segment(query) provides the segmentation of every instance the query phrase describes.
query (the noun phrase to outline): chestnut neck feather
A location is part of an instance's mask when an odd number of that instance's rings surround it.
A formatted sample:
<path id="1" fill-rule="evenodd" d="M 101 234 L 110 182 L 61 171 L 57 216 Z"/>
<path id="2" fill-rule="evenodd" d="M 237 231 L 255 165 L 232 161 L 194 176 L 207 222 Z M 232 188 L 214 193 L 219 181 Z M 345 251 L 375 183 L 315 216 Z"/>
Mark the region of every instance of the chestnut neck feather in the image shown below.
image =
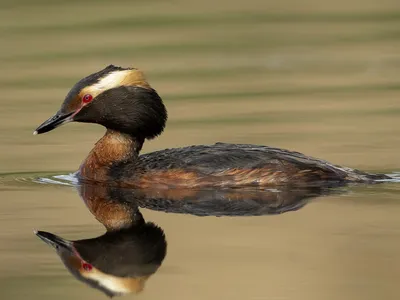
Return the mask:
<path id="1" fill-rule="evenodd" d="M 145 139 L 135 137 L 130 135 L 109 129 L 108 128 L 105 134 L 96 144 L 80 167 L 80 176 L 84 179 L 88 179 L 98 181 L 104 181 L 108 179 L 108 170 L 114 163 L 129 162 L 133 162 L 137 160 L 139 153 L 142 148 Z"/>

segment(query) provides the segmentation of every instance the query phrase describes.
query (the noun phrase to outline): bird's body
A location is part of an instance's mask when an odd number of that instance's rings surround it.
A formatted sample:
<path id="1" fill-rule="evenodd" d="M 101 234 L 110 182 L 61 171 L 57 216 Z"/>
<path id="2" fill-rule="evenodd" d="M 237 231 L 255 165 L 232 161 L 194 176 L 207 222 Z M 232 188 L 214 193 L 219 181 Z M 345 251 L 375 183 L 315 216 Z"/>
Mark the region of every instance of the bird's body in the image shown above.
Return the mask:
<path id="1" fill-rule="evenodd" d="M 140 71 L 133 69 L 110 66 L 79 81 L 68 94 L 59 112 L 40 126 L 35 133 L 43 133 L 51 130 L 62 124 L 72 121 L 97 123 L 107 128 L 106 134 L 98 142 L 82 164 L 77 174 L 80 179 L 98 182 L 103 182 L 126 187 L 208 187 L 274 186 L 281 185 L 299 186 L 313 184 L 325 184 L 355 182 L 374 182 L 379 179 L 388 179 L 386 175 L 365 173 L 357 170 L 336 166 L 325 161 L 306 156 L 300 153 L 271 147 L 254 145 L 217 143 L 213 145 L 201 145 L 162 150 L 151 153 L 139 155 L 145 139 L 151 139 L 161 134 L 165 126 L 167 114 L 164 104 L 155 90 L 151 88 Z"/>
<path id="2" fill-rule="evenodd" d="M 325 161 L 306 156 L 300 153 L 277 148 L 258 145 L 242 144 L 217 143 L 213 145 L 201 145 L 163 150 L 142 155 L 138 157 L 138 162 L 148 174 L 146 177 L 152 177 L 161 172 L 160 176 L 171 171 L 177 173 L 176 177 L 180 177 L 180 173 L 188 178 L 181 178 L 181 184 L 188 186 L 249 186 L 298 185 L 311 184 L 315 182 L 330 182 L 370 181 L 378 179 L 387 178 L 386 175 L 375 175 L 333 165 Z"/>
<path id="3" fill-rule="evenodd" d="M 384 175 L 375 175 L 333 165 L 325 161 L 306 156 L 300 153 L 277 148 L 257 145 L 217 143 L 213 145 L 200 145 L 167 149 L 139 155 L 130 147 L 123 147 L 123 139 L 112 138 L 106 135 L 95 147 L 82 165 L 77 175 L 81 179 L 99 182 L 104 182 L 125 187 L 146 188 L 187 188 L 264 186 L 268 187 L 282 185 L 302 186 L 316 184 L 328 184 L 351 182 L 371 182 L 377 179 L 388 178 Z M 118 143 L 109 141 L 119 139 Z"/>

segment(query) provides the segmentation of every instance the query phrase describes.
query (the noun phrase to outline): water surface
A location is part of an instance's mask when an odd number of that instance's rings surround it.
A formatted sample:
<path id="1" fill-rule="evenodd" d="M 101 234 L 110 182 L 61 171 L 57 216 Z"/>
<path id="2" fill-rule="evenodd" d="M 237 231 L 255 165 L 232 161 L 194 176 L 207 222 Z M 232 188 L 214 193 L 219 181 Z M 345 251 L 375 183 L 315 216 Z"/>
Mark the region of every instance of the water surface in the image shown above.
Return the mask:
<path id="1" fill-rule="evenodd" d="M 50 1 L 4 1 L 0 2 L 1 62 L 0 160 L 0 299 L 69 299 L 73 298 L 98 299 L 105 296 L 75 280 L 65 269 L 54 252 L 33 234 L 34 229 L 46 230 L 70 239 L 78 239 L 99 236 L 105 229 L 91 214 L 73 187 L 38 183 L 31 180 L 48 173 L 66 174 L 75 171 L 104 130 L 95 125 L 70 124 L 46 135 L 32 136 L 33 129 L 56 111 L 71 86 L 79 79 L 112 63 L 141 68 L 164 100 L 170 114 L 165 134 L 144 146 L 143 152 L 192 144 L 210 144 L 217 141 L 262 144 L 295 150 L 339 164 L 368 171 L 393 172 L 400 170 L 399 81 L 400 60 L 398 30 L 400 23 L 398 3 L 391 1 L 346 1 L 324 2 L 309 0 L 300 4 L 296 1 L 273 2 L 252 0 L 245 3 L 232 1 L 190 3 L 176 0 L 173 5 L 158 1 L 137 2 L 133 7 L 130 1 Z M 400 249 L 399 184 L 387 183 L 381 185 L 353 187 L 342 193 L 315 198 L 293 211 L 280 214 L 256 216 L 199 216 L 141 208 L 144 218 L 155 223 L 165 231 L 168 247 L 167 255 L 159 270 L 147 282 L 140 299 L 341 299 L 400 299 L 397 283 L 400 273 L 398 254 Z"/>

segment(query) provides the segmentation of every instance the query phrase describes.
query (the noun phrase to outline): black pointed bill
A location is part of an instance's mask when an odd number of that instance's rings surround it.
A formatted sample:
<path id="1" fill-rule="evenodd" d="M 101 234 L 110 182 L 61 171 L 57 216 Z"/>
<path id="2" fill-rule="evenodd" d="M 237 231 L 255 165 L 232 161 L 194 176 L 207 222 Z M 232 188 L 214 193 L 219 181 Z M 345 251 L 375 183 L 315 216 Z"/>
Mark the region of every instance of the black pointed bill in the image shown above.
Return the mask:
<path id="1" fill-rule="evenodd" d="M 35 231 L 34 233 L 43 241 L 57 250 L 68 250 L 72 252 L 73 251 L 73 247 L 72 242 L 71 242 L 51 233 L 42 231 Z"/>
<path id="2" fill-rule="evenodd" d="M 34 131 L 33 135 L 45 133 L 50 131 L 66 123 L 73 121 L 73 118 L 74 112 L 70 112 L 72 113 L 62 114 L 64 113 L 58 113 L 53 116 L 44 122 Z"/>

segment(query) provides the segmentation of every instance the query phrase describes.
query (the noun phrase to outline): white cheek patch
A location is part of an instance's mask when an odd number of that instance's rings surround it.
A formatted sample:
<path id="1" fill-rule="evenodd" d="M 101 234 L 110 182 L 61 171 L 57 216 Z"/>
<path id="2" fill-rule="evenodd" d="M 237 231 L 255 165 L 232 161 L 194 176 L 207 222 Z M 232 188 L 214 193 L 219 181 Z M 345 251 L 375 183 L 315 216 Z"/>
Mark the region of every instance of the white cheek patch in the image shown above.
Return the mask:
<path id="1" fill-rule="evenodd" d="M 83 274 L 81 274 L 85 277 L 95 281 L 99 284 L 107 289 L 116 293 L 121 293 L 125 294 L 133 291 L 129 290 L 119 278 L 111 275 L 108 275 L 99 271 L 96 270 L 94 271 Z"/>
<path id="2" fill-rule="evenodd" d="M 98 92 L 96 93 L 100 93 L 103 91 L 120 86 L 122 82 L 124 82 L 125 78 L 129 76 L 131 70 L 123 70 L 121 71 L 117 71 L 110 73 L 95 84 L 90 87 L 91 90 L 96 91 Z"/>
<path id="3" fill-rule="evenodd" d="M 83 89 L 82 91 L 82 95 L 87 94 L 85 93 L 92 94 L 93 98 L 107 90 L 114 88 L 125 85 L 128 86 L 138 86 L 146 88 L 150 88 L 150 86 L 147 82 L 142 72 L 135 69 L 127 69 L 129 70 L 115 71 L 108 74 L 102 78 L 96 83 Z"/>

